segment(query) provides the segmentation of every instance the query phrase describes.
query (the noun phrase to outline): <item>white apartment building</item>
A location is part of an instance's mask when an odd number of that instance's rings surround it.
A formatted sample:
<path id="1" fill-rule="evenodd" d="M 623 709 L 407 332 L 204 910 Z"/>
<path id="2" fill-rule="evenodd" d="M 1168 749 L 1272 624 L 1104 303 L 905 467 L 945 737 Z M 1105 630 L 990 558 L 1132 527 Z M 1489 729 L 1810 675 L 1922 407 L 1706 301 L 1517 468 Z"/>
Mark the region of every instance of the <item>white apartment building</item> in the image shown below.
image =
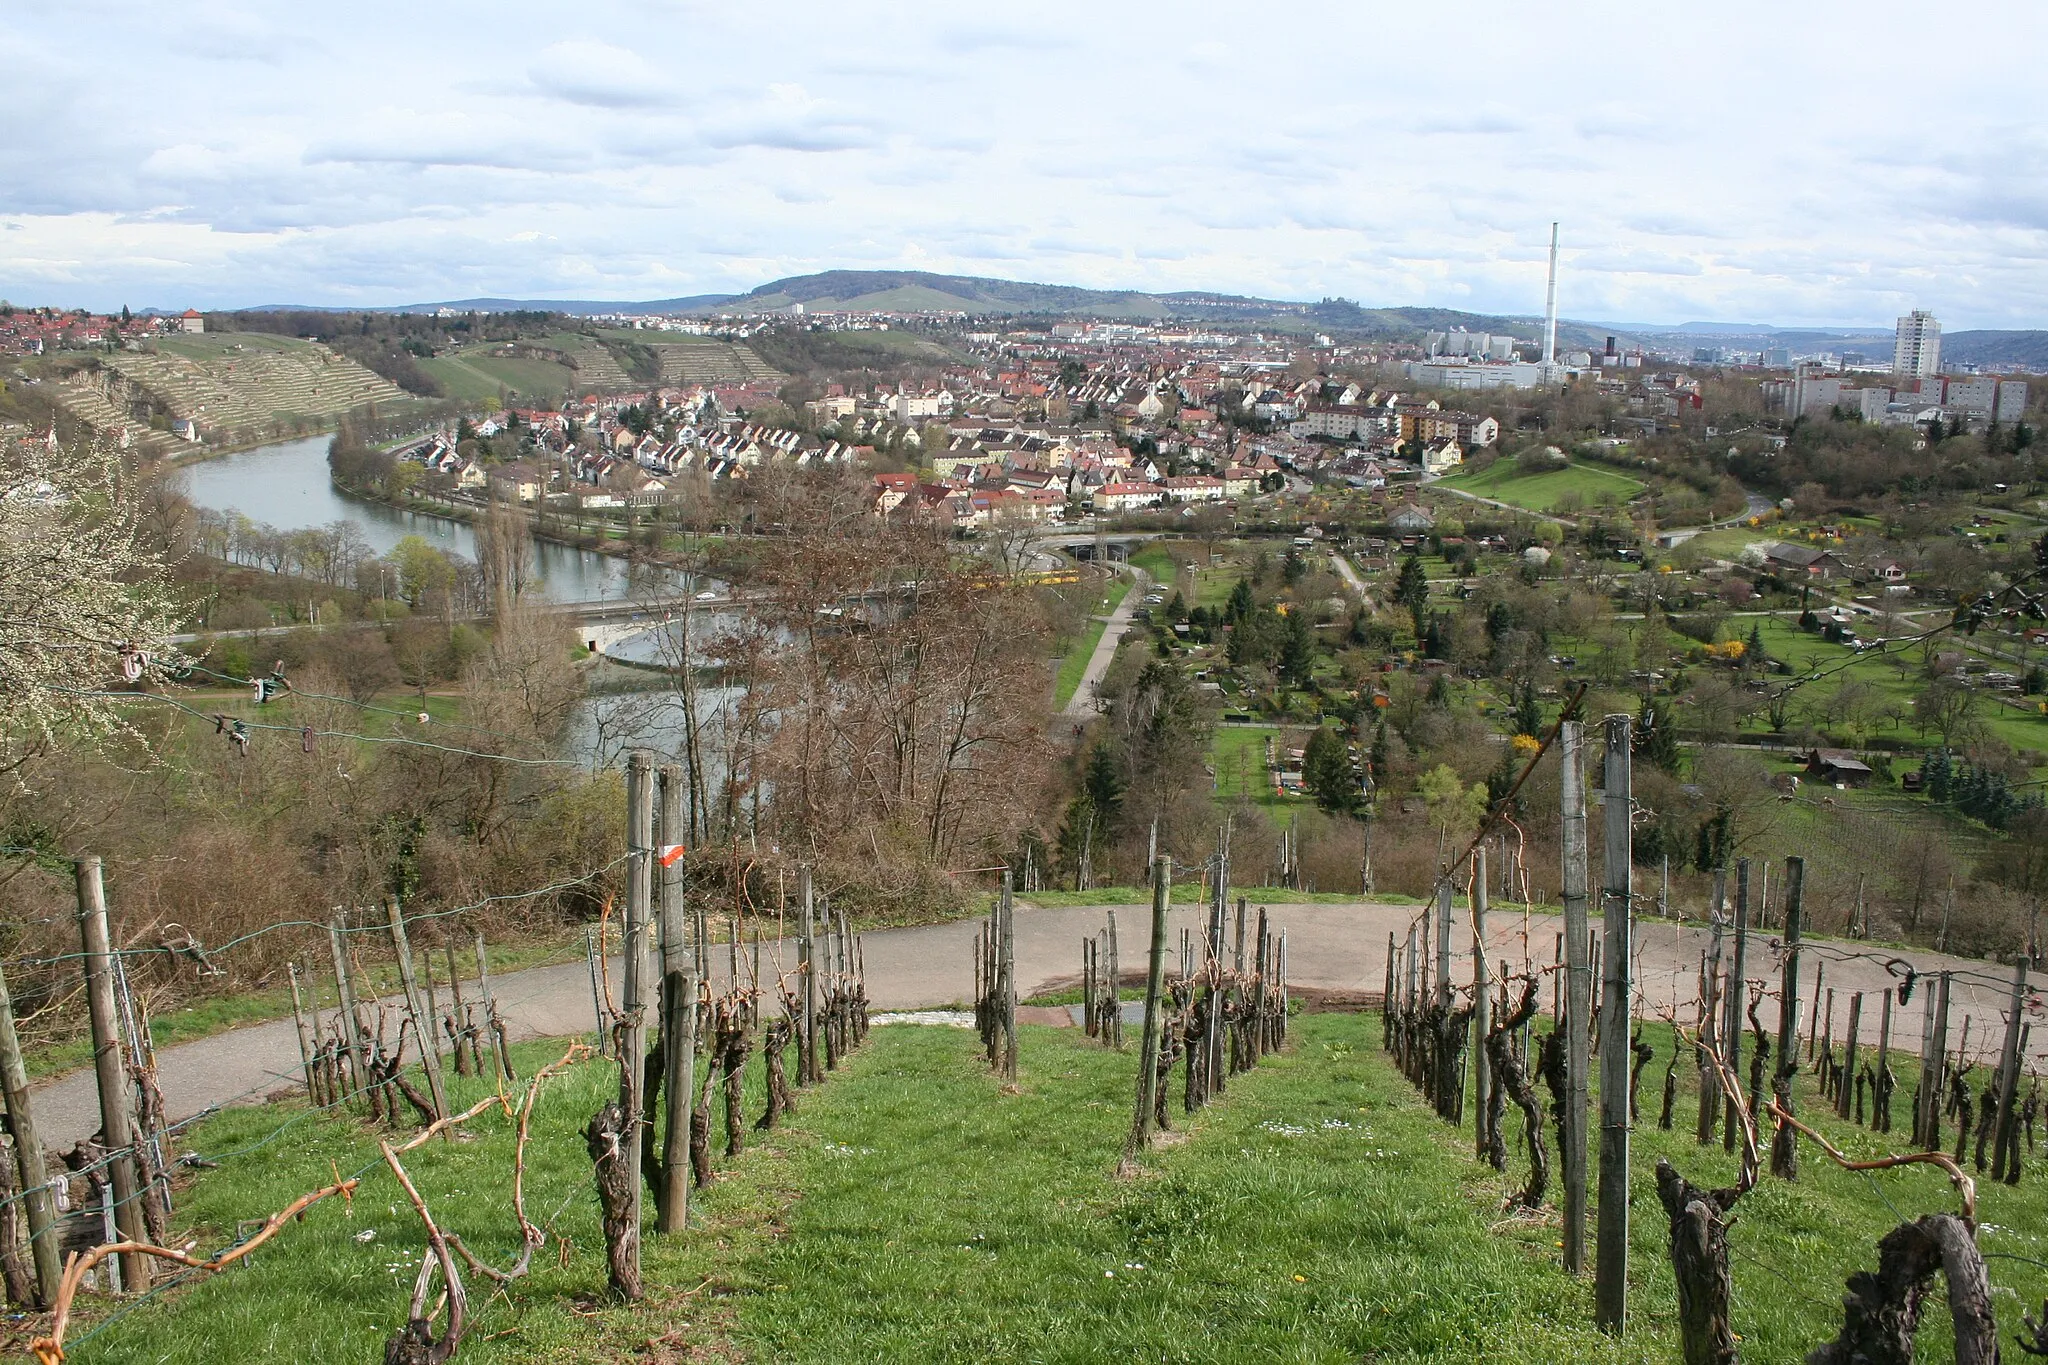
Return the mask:
<path id="1" fill-rule="evenodd" d="M 1940 375 L 1940 325 L 1931 312 L 1924 310 L 1915 310 L 1897 321 L 1892 372 L 1897 375 L 1923 377 Z"/>

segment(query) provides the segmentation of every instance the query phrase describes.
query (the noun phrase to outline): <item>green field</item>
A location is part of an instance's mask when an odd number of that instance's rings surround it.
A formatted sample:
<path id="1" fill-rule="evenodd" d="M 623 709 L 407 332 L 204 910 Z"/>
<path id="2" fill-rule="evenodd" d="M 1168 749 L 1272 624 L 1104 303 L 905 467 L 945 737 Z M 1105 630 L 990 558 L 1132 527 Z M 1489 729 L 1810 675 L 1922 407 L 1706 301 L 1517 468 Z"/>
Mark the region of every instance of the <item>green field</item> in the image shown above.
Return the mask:
<path id="1" fill-rule="evenodd" d="M 1176 1139 L 1145 1154 L 1135 1177 L 1114 1174 L 1129 1115 L 1133 1053 L 1105 1051 L 1074 1029 L 1022 1028 L 1020 1083 L 1008 1091 L 991 1077 L 966 1029 L 881 1027 L 779 1133 L 755 1141 L 692 1205 L 697 1227 L 644 1242 L 648 1299 L 634 1307 L 608 1303 L 589 1161 L 578 1129 L 617 1083 L 610 1064 L 587 1061 L 542 1095 L 526 1172 L 528 1210 L 555 1234 L 526 1278 L 499 1292 L 473 1274 L 463 1362 L 655 1360 L 1058 1362 L 1655 1361 L 1677 1359 L 1676 1300 L 1653 1168 L 1663 1155 L 1700 1186 L 1728 1183 L 1734 1158 L 1691 1140 L 1692 1069 L 1681 1066 L 1677 1132 L 1656 1126 L 1669 1028 L 1645 1027 L 1655 1053 L 1632 1141 L 1628 1332 L 1617 1340 L 1592 1329 L 1592 1281 L 1561 1272 L 1555 1204 L 1525 1216 L 1501 1209 L 1525 1170 L 1517 1118 L 1505 1175 L 1475 1160 L 1470 1133 L 1439 1122 L 1381 1052 L 1375 1016 L 1319 1013 L 1294 1019 L 1289 1045 L 1193 1117 L 1172 1106 Z M 289 1358 L 297 1365 L 356 1365 L 399 1325 L 426 1239 L 364 1127 L 291 1104 L 229 1112 L 199 1127 L 190 1146 L 222 1162 L 181 1197 L 178 1218 L 210 1247 L 340 1172 L 365 1176 L 351 1203 L 323 1202 L 239 1269 L 134 1308 L 95 1336 L 107 1303 L 91 1298 L 70 1339 L 76 1364 L 224 1365 Z M 1875 1240 L 1902 1219 L 1957 1207 L 1947 1181 L 1926 1166 L 1866 1175 L 1841 1171 L 1804 1144 L 1796 1183 L 1765 1175 L 1732 1218 L 1733 1324 L 1751 1361 L 1796 1360 L 1839 1328 L 1843 1280 L 1876 1264 Z M 495 1110 L 468 1124 L 473 1140 L 425 1145 L 404 1159 L 436 1217 L 485 1259 L 503 1265 L 518 1240 L 508 1200 L 512 1141 Z M 1979 1228 L 2005 1340 L 2048 1288 L 2036 1247 L 2048 1186 L 2031 1164 L 2020 1188 L 1980 1182 Z M 1802 1072 L 1799 1109 L 1857 1158 L 1887 1150 L 1881 1139 L 1833 1119 Z M 1921 1359 L 1951 1360 L 1946 1299 L 1937 1286 L 1923 1307 Z M 523 1071 L 559 1052 L 536 1043 L 518 1049 Z M 456 1080 L 457 1104 L 479 1095 L 480 1082 Z"/>
<path id="2" fill-rule="evenodd" d="M 1794 617 L 1736 618 L 1730 621 L 1731 635 L 1746 639 L 1752 621 L 1759 623 L 1764 645 L 1771 657 L 1789 662 L 1801 676 L 1817 670 L 1837 670 L 1801 689 L 1800 704 L 1815 711 L 1851 680 L 1867 685 L 1904 716 L 1900 721 L 1882 720 L 1871 724 L 1863 738 L 1902 739 L 1916 745 L 1931 745 L 1936 741 L 1921 735 L 1911 719 L 1911 702 L 1923 687 L 1917 648 L 1861 654 L 1799 629 Z M 2039 698 L 2016 698 L 2023 706 L 2014 707 L 1986 693 L 1976 716 L 1986 732 L 2022 751 L 2031 751 L 2037 767 L 2048 753 L 2048 716 L 2038 711 Z M 1760 732 L 1769 728 L 1761 717 L 1749 727 Z M 1997 667 L 2016 672 L 2011 662 L 1999 661 Z M 1853 743 L 1855 735 L 1842 736 Z"/>
<path id="3" fill-rule="evenodd" d="M 1647 485 L 1627 475 L 1575 462 L 1561 470 L 1533 475 L 1522 474 L 1513 460 L 1501 458 L 1481 472 L 1464 471 L 1438 480 L 1439 485 L 1539 512 L 1552 512 L 1561 500 L 1576 497 L 1584 508 L 1610 503 L 1625 503 L 1644 491 Z"/>
<path id="4" fill-rule="evenodd" d="M 1294 809 L 1309 804 L 1308 798 L 1282 792 L 1274 787 L 1273 769 L 1266 760 L 1266 742 L 1271 739 L 1277 749 L 1290 741 L 1296 745 L 1305 742 L 1310 732 L 1307 727 L 1220 725 L 1214 730 L 1211 746 L 1211 764 L 1215 774 L 1216 800 L 1227 805 L 1243 800 L 1270 810 Z"/>
<path id="5" fill-rule="evenodd" d="M 481 348 L 470 352 L 442 354 L 420 362 L 421 368 L 435 378 L 449 398 L 495 403 L 504 391 L 523 401 L 554 400 L 574 389 L 577 373 L 564 365 L 526 356 L 493 356 Z"/>

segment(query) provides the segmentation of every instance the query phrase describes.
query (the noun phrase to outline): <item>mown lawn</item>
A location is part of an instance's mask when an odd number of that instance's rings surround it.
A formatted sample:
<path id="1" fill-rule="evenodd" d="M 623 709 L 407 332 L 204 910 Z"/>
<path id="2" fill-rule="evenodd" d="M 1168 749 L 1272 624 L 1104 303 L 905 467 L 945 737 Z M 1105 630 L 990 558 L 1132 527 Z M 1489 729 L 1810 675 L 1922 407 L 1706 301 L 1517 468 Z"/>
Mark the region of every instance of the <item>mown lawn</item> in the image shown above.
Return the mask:
<path id="1" fill-rule="evenodd" d="M 1606 502 L 1625 503 L 1643 491 L 1646 485 L 1627 475 L 1576 462 L 1563 469 L 1534 475 L 1522 473 L 1513 460 L 1502 458 L 1480 472 L 1466 471 L 1446 476 L 1440 482 L 1443 486 L 1538 512 L 1552 512 L 1562 500 L 1575 496 L 1583 507 L 1594 507 Z"/>
<path id="2" fill-rule="evenodd" d="M 1726 1181 L 1733 1158 L 1692 1143 L 1689 1067 L 1674 1133 L 1655 1127 L 1669 1032 L 1654 1025 L 1632 1173 L 1630 1331 L 1617 1341 L 1591 1329 L 1591 1286 L 1558 1270 L 1556 1214 L 1505 1214 L 1501 1198 L 1521 1181 L 1520 1145 L 1505 1177 L 1474 1160 L 1470 1135 L 1438 1122 L 1379 1049 L 1374 1016 L 1298 1016 L 1291 1045 L 1193 1120 L 1173 1112 L 1178 1136 L 1146 1156 L 1137 1178 L 1113 1176 L 1129 1113 L 1132 1055 L 1105 1052 L 1074 1030 L 1022 1029 L 1022 1083 L 1006 1094 L 979 1063 L 972 1033 L 948 1028 L 882 1028 L 782 1132 L 741 1158 L 696 1205 L 704 1224 L 681 1238 L 648 1237 L 646 1304 L 607 1307 L 588 1164 L 577 1132 L 615 1076 L 607 1063 L 587 1062 L 543 1097 L 528 1172 L 528 1207 L 558 1235 L 508 1297 L 474 1284 L 465 1360 L 1057 1361 L 1666 1360 L 1676 1357 L 1675 1301 L 1652 1170 L 1666 1153 L 1697 1183 Z M 72 1336 L 77 1363 L 292 1361 L 312 1365 L 370 1360 L 401 1316 L 425 1238 L 362 1128 L 312 1117 L 265 1145 L 233 1154 L 300 1110 L 285 1107 L 228 1114 L 199 1130 L 193 1146 L 224 1161 L 185 1197 L 179 1213 L 214 1239 L 341 1172 L 372 1167 L 351 1205 L 322 1204 L 241 1269 L 136 1309 L 95 1336 L 92 1316 Z M 1926 1169 L 1863 1176 L 1835 1169 L 1805 1147 L 1797 1184 L 1767 1177 L 1739 1206 L 1732 1235 L 1736 1325 L 1749 1361 L 1795 1360 L 1836 1330 L 1843 1278 L 1874 1263 L 1876 1239 L 1899 1218 L 1957 1206 L 1944 1178 Z M 487 1115 L 469 1140 L 427 1145 L 406 1161 L 437 1217 L 494 1261 L 512 1245 L 507 1124 Z M 2033 1166 L 2020 1189 L 1980 1185 L 1980 1224 L 2002 1327 L 2042 1300 L 2043 1176 Z M 1949 1360 L 1945 1300 L 1927 1299 L 1921 1358 Z M 1883 1144 L 1828 1117 L 1821 1123 L 1859 1157 Z M 550 1053 L 536 1044 L 519 1050 L 524 1068 Z M 1822 1108 L 1802 1078 L 1802 1109 Z"/>

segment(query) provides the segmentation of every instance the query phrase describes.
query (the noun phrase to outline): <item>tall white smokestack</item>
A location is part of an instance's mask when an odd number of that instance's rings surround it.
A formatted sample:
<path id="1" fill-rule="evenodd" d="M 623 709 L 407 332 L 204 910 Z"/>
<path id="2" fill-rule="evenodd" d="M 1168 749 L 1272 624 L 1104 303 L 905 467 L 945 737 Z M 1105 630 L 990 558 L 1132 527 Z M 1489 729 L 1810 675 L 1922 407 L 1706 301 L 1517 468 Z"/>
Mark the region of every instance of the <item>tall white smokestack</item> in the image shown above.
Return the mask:
<path id="1" fill-rule="evenodd" d="M 1546 320 L 1542 361 L 1547 370 L 1555 361 L 1556 328 L 1557 324 L 1556 298 L 1558 255 L 1558 223 L 1554 221 L 1552 227 L 1552 237 L 1550 251 L 1548 284 L 1546 296 Z"/>

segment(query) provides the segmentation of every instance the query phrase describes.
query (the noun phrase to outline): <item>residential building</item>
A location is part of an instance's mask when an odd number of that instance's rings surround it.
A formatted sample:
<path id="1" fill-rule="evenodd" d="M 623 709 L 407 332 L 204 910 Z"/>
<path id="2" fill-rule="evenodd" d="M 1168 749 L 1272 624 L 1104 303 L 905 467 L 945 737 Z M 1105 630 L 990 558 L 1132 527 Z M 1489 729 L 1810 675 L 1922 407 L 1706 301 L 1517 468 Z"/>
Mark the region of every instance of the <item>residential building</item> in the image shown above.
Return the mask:
<path id="1" fill-rule="evenodd" d="M 1200 502 L 1221 502 L 1227 495 L 1225 480 L 1207 476 L 1180 476 L 1163 479 L 1161 485 L 1168 499 L 1177 503 Z"/>
<path id="2" fill-rule="evenodd" d="M 1092 505 L 1098 512 L 1120 512 L 1152 507 L 1161 502 L 1166 496 L 1166 489 L 1157 484 L 1147 483 L 1119 483 L 1106 484 L 1094 491 L 1091 500 Z"/>
<path id="3" fill-rule="evenodd" d="M 1915 310 L 1897 320 L 1892 370 L 1894 374 L 1920 377 L 1940 375 L 1940 325 L 1931 312 L 1924 310 Z"/>
<path id="4" fill-rule="evenodd" d="M 204 332 L 204 317 L 195 310 L 187 309 L 178 319 L 179 327 L 182 332 L 195 334 Z"/>

